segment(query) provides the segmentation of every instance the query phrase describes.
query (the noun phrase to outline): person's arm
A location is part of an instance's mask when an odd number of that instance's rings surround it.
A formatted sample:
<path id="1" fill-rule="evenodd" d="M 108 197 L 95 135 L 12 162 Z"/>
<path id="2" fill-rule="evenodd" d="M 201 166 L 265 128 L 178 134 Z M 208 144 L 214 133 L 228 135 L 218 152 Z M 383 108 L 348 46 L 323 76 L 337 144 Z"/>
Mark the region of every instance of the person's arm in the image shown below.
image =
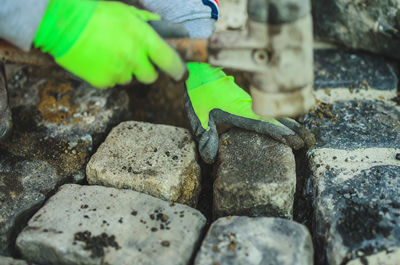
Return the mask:
<path id="1" fill-rule="evenodd" d="M 48 0 L 1 0 L 0 13 L 0 38 L 6 40 L 11 43 L 24 50 L 27 51 L 31 48 L 31 45 L 48 3 Z"/>
<path id="2" fill-rule="evenodd" d="M 134 75 L 139 82 L 148 84 L 154 82 L 158 76 L 157 69 L 160 69 L 177 81 L 185 76 L 186 68 L 178 54 L 148 25 L 148 21 L 160 19 L 159 15 L 117 2 L 111 1 L 77 0 L 48 0 L 45 4 L 44 0 L 1 0 L 0 13 L 0 36 L 23 49 L 28 50 L 32 42 L 35 47 L 53 56 L 56 62 L 67 70 L 98 88 L 105 88 L 114 86 L 118 84 L 128 84 Z"/>

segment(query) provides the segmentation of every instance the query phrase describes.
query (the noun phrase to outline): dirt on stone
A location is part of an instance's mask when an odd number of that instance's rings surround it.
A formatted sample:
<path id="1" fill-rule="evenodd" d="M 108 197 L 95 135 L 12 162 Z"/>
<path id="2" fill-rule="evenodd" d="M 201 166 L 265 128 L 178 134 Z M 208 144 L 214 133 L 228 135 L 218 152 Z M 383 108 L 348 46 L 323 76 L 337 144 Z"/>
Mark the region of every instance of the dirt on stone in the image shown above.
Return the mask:
<path id="1" fill-rule="evenodd" d="M 6 173 L 0 172 L 0 180 L 3 184 L 4 185 L 0 185 L 0 201 L 1 203 L 5 203 L 11 199 L 13 200 L 17 198 L 23 191 L 23 187 L 20 180 L 21 178 L 19 174 L 15 172 L 8 172 Z"/>
<path id="2" fill-rule="evenodd" d="M 4 203 L 10 199 L 14 199 L 20 195 L 24 190 L 23 186 L 21 182 L 21 178 L 19 170 L 20 165 L 19 162 L 24 159 L 9 152 L 0 148 L 0 160 L 7 160 L 10 167 L 14 169 L 13 171 L 3 171 L 0 167 L 0 180 L 2 184 L 0 187 L 0 202 Z"/>
<path id="3" fill-rule="evenodd" d="M 50 82 L 43 86 L 40 90 L 40 96 L 41 100 L 38 106 L 38 109 L 41 114 L 46 122 L 54 123 L 59 124 L 63 124 L 70 123 L 75 124 L 79 122 L 79 119 L 75 118 L 72 116 L 78 108 L 77 104 L 73 103 L 75 93 L 73 88 L 70 83 L 63 83 L 56 85 Z"/>
<path id="4" fill-rule="evenodd" d="M 167 229 L 165 230 L 170 230 L 170 226 L 169 226 L 171 222 L 169 216 L 165 214 L 160 210 L 156 210 L 151 214 L 150 213 L 149 218 L 153 221 L 158 221 L 159 223 L 159 229 L 162 230 Z M 151 231 L 154 232 L 158 231 L 158 228 L 152 226 Z M 142 223 L 147 223 L 143 221 Z"/>
<path id="5" fill-rule="evenodd" d="M 316 108 L 315 106 L 312 110 L 312 115 L 317 118 L 322 119 L 338 120 L 337 119 L 337 117 L 332 113 L 330 108 L 330 104 L 325 103 L 319 100 L 316 100 Z"/>
<path id="6" fill-rule="evenodd" d="M 109 236 L 108 234 L 104 233 L 101 234 L 96 236 L 92 236 L 91 232 L 90 232 L 86 230 L 84 231 L 75 233 L 74 236 L 74 246 L 76 243 L 76 241 L 80 241 L 86 243 L 83 247 L 84 250 L 87 250 L 91 252 L 90 258 L 97 258 L 102 257 L 105 255 L 104 248 L 108 247 L 112 247 L 116 249 L 116 250 L 121 249 L 119 245 L 116 241 L 114 235 Z"/>
<path id="7" fill-rule="evenodd" d="M 86 150 L 87 150 L 90 143 L 81 141 L 72 149 L 66 139 L 58 139 L 50 137 L 47 137 L 43 134 L 32 132 L 24 132 L 15 130 L 13 135 L 10 141 L 4 142 L 0 145 L 5 149 L 14 154 L 21 157 L 21 159 L 33 159 L 45 161 L 56 168 L 57 172 L 62 176 L 66 176 L 71 175 L 79 171 L 82 167 L 87 159 L 88 154 Z"/>

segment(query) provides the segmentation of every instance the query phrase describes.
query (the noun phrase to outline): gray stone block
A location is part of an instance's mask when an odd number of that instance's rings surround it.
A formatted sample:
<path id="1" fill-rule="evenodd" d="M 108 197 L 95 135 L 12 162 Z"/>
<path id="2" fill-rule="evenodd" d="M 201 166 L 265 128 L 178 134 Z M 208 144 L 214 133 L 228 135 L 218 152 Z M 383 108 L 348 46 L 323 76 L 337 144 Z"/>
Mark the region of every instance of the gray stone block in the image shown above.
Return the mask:
<path id="1" fill-rule="evenodd" d="M 0 215 L 0 254 L 9 254 L 12 250 L 13 240 L 26 220 L 35 211 L 51 192 L 55 190 L 61 183 L 82 181 L 85 175 L 85 164 L 92 151 L 112 125 L 119 122 L 128 110 L 128 99 L 125 90 L 115 90 L 99 91 L 84 84 L 71 79 L 58 69 L 34 68 L 23 68 L 13 76 L 10 76 L 9 85 L 10 104 L 13 115 L 14 129 L 11 138 L 0 144 L 0 196 L 1 200 Z"/>
<path id="2" fill-rule="evenodd" d="M 130 121 L 122 123 L 113 129 L 106 139 L 91 158 L 87 166 L 87 179 L 90 184 L 103 185 L 118 188 L 131 189 L 151 195 L 165 200 L 183 203 L 193 206 L 197 205 L 200 188 L 200 168 L 196 160 L 196 148 L 189 131 L 185 129 L 166 125 L 158 125 L 141 122 Z"/>
<path id="3" fill-rule="evenodd" d="M 35 265 L 31 263 L 29 263 L 27 261 L 16 259 L 13 258 L 0 256 L 0 265 Z"/>
<path id="4" fill-rule="evenodd" d="M 98 186 L 81 186 L 73 184 L 68 184 L 61 187 L 59 191 L 46 202 L 45 206 L 34 215 L 17 239 L 17 247 L 25 259 L 42 264 L 175 264 L 179 265 L 188 264 L 206 221 L 202 214 L 196 210 L 181 204 L 172 204 L 145 194 L 129 190 L 120 190 Z"/>
<path id="5" fill-rule="evenodd" d="M 398 248 L 396 249 L 390 249 L 381 251 L 376 254 L 365 257 L 358 258 L 350 261 L 346 264 L 349 265 L 363 265 L 367 264 L 372 265 L 376 264 L 393 265 L 398 265 L 398 264 L 400 260 L 400 249 Z"/>
<path id="6" fill-rule="evenodd" d="M 327 50 L 314 50 L 314 86 L 315 90 L 329 88 L 327 89 L 338 88 L 348 88 L 353 91 L 358 90 L 365 90 L 369 89 L 382 90 L 397 90 L 398 80 L 396 73 L 396 68 L 393 63 L 390 62 L 381 56 L 358 52 L 350 52 L 334 49 L 329 49 Z"/>
<path id="7" fill-rule="evenodd" d="M 220 144 L 218 160 L 216 164 L 216 179 L 214 183 L 214 201 L 213 210 L 215 218 L 230 215 L 263 216 L 276 216 L 288 218 L 292 218 L 294 196 L 296 183 L 295 160 L 291 149 L 283 144 L 277 142 L 263 135 L 248 131 L 234 128 L 222 135 L 220 139 Z"/>
<path id="8" fill-rule="evenodd" d="M 375 265 L 372 261 L 381 260 L 385 264 L 395 257 L 400 248 L 400 200 L 399 196 L 400 188 L 400 162 L 395 157 L 400 149 L 388 148 L 371 148 L 351 150 L 342 150 L 327 148 L 316 148 L 308 153 L 312 172 L 314 185 L 315 229 L 314 233 L 319 247 L 318 251 L 322 254 L 319 258 L 325 263 L 333 265 L 344 264 L 352 259 L 358 259 L 362 262 L 369 260 Z M 353 264 L 357 264 L 355 260 Z"/>
<path id="9" fill-rule="evenodd" d="M 348 1 L 346 0 L 312 0 L 312 9 L 314 20 L 314 31 L 317 39 L 334 42 L 354 49 L 361 49 L 382 54 L 399 59 L 400 55 L 398 48 L 400 44 L 400 0 L 385 1 L 375 0 Z"/>
<path id="10" fill-rule="evenodd" d="M 327 104 L 320 102 L 316 109 L 308 114 L 304 120 L 304 124 L 313 132 L 316 137 L 318 147 L 341 149 L 349 150 L 351 149 L 376 147 L 385 148 L 400 148 L 400 110 L 393 104 L 389 104 L 382 101 L 376 101 L 360 100 L 358 101 L 341 101 L 335 104 Z"/>
<path id="11" fill-rule="evenodd" d="M 266 264 L 297 265 L 313 265 L 313 247 L 310 235 L 306 227 L 294 222 L 278 218 L 270 218 L 260 217 L 254 218 L 233 216 L 219 219 L 212 224 L 195 259 L 195 265 L 209 265 L 213 264 L 228 265 L 253 265 Z"/>
<path id="12" fill-rule="evenodd" d="M 0 223 L 0 244 L 2 253 L 8 253 L 13 247 L 16 235 L 15 232 L 20 231 L 27 220 L 40 206 L 44 201 L 47 195 L 59 185 L 62 183 L 62 177 L 57 174 L 56 170 L 47 163 L 43 161 L 29 161 L 2 150 L 0 150 L 0 210 L 1 214 Z"/>

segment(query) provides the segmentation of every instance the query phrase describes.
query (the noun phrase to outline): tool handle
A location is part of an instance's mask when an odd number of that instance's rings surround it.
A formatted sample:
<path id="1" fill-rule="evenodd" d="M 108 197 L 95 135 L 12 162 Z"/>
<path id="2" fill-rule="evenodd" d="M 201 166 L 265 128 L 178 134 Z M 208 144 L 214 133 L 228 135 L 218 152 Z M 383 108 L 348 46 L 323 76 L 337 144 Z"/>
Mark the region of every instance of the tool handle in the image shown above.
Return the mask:
<path id="1" fill-rule="evenodd" d="M 0 40 L 0 61 L 23 64 L 42 66 L 50 66 L 55 64 L 54 60 L 47 54 L 42 53 L 39 49 L 33 49 L 29 52 L 25 52 L 12 45 L 5 41 Z M 207 62 L 208 58 L 208 52 L 207 48 L 208 44 L 208 39 L 190 39 L 185 38 L 181 39 L 166 39 L 166 42 L 178 52 L 185 61 Z"/>

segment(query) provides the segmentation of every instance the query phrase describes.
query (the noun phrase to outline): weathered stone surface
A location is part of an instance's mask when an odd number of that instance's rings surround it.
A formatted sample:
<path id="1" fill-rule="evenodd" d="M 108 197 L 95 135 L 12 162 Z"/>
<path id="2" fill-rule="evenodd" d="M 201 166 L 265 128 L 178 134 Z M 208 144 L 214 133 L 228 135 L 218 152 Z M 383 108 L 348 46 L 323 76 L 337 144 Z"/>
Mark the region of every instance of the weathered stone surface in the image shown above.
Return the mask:
<path id="1" fill-rule="evenodd" d="M 381 56 L 379 56 L 358 52 L 359 53 L 345 51 L 334 49 L 328 49 L 326 50 L 314 50 L 314 88 L 316 89 L 349 88 L 355 92 L 355 90 L 365 90 L 369 89 L 382 90 L 389 90 L 396 91 L 397 89 L 398 79 L 395 73 L 396 69 L 394 65 Z"/>
<path id="2" fill-rule="evenodd" d="M 27 226 L 17 238 L 17 246 L 25 259 L 42 264 L 177 264 L 188 264 L 205 222 L 205 218 L 196 210 L 180 204 L 172 204 L 145 194 L 129 190 L 120 190 L 98 186 L 81 186 L 74 184 L 68 184 L 61 187 L 59 191 L 32 217 Z"/>
<path id="3" fill-rule="evenodd" d="M 241 264 L 246 265 L 266 264 L 297 265 L 313 265 L 313 247 L 310 235 L 306 227 L 294 222 L 278 218 L 270 218 L 260 217 L 254 218 L 233 216 L 235 217 L 220 218 L 212 224 L 195 259 L 195 265 L 217 264 L 224 265 L 237 265 Z"/>
<path id="4" fill-rule="evenodd" d="M 358 258 L 362 261 L 367 259 L 376 260 L 372 255 L 387 250 L 384 260 L 391 260 L 390 250 L 400 248 L 400 199 L 399 195 L 400 189 L 400 161 L 395 158 L 400 149 L 380 148 L 371 148 L 351 150 L 341 150 L 329 148 L 316 148 L 308 153 L 313 176 L 315 199 L 314 203 L 315 209 L 315 234 L 319 248 L 319 253 L 323 253 L 327 257 L 320 256 L 323 262 L 331 265 L 342 264 L 352 259 Z"/>
<path id="5" fill-rule="evenodd" d="M 122 123 L 113 129 L 104 142 L 90 160 L 87 166 L 87 179 L 90 184 L 99 184 L 112 187 L 133 189 L 165 200 L 183 203 L 193 206 L 197 204 L 200 187 L 200 168 L 197 163 L 195 145 L 188 130 L 172 126 L 151 124 L 142 122 L 129 121 Z"/>
<path id="6" fill-rule="evenodd" d="M 112 125 L 119 122 L 127 111 L 128 107 L 128 101 L 125 91 L 116 89 L 99 91 L 80 82 L 71 79 L 58 69 L 34 68 L 22 68 L 14 77 L 10 78 L 9 87 L 10 103 L 13 116 L 14 130 L 10 139 L 0 144 L 0 177 L 1 185 L 0 196 L 1 200 L 0 213 L 1 218 L 0 227 L 0 255 L 13 251 L 8 248 L 13 244 L 12 239 L 19 230 L 20 225 L 45 198 L 52 191 L 61 183 L 81 181 L 85 175 L 85 166 L 94 146 L 98 144 Z"/>
<path id="7" fill-rule="evenodd" d="M 400 55 L 398 48 L 400 44 L 400 0 L 392 0 L 388 1 L 372 0 L 349 1 L 347 0 L 312 0 L 312 8 L 314 20 L 314 32 L 317 39 L 334 42 L 351 48 L 364 50 L 381 53 L 391 57 L 399 59 Z"/>
<path id="8" fill-rule="evenodd" d="M 315 78 L 314 83 L 314 94 L 317 99 L 318 104 L 321 104 L 326 110 L 328 104 L 334 104 L 340 101 L 358 101 L 362 100 L 373 101 L 384 101 L 387 103 L 399 102 L 397 87 L 398 87 L 398 79 L 396 75 L 398 71 L 396 65 L 380 56 L 361 53 L 347 52 L 335 49 L 328 50 L 315 50 L 314 56 L 315 62 L 314 74 Z"/>
<path id="9" fill-rule="evenodd" d="M 347 265 L 363 265 L 367 264 L 372 265 L 378 264 L 391 265 L 396 265 L 399 263 L 400 259 L 400 252 L 399 248 L 395 248 L 397 249 L 390 249 L 379 252 L 377 254 L 365 257 L 358 258 L 347 263 Z"/>
<path id="10" fill-rule="evenodd" d="M 263 216 L 276 216 L 288 218 L 292 218 L 293 204 L 296 181 L 295 163 L 294 156 L 290 148 L 267 137 L 253 132 L 239 129 L 232 129 L 221 136 L 218 161 L 216 165 L 217 177 L 214 184 L 214 206 L 213 204 L 214 217 L 218 217 L 230 215 Z"/>
<path id="11" fill-rule="evenodd" d="M 13 259 L 14 258 L 0 256 L 0 264 L 3 265 L 35 265 L 31 263 L 29 263 L 23 260 Z"/>
<path id="12" fill-rule="evenodd" d="M 12 248 L 16 235 L 16 231 L 20 231 L 22 226 L 33 213 L 34 211 L 38 209 L 45 199 L 47 194 L 56 188 L 62 181 L 62 177 L 57 174 L 56 170 L 45 161 L 31 160 L 27 160 L 7 152 L 1 149 L 0 156 L 0 209 L 1 213 L 0 222 L 0 244 L 2 253 L 8 253 Z"/>
<path id="13" fill-rule="evenodd" d="M 370 147 L 383 148 L 400 148 L 400 112 L 398 107 L 383 101 L 379 101 L 357 100 L 359 101 L 341 101 L 334 104 L 327 104 L 320 102 L 316 109 L 308 114 L 304 121 L 305 125 L 312 130 L 316 137 L 317 141 L 317 146 L 326 148 L 345 149 L 370 148 Z"/>

